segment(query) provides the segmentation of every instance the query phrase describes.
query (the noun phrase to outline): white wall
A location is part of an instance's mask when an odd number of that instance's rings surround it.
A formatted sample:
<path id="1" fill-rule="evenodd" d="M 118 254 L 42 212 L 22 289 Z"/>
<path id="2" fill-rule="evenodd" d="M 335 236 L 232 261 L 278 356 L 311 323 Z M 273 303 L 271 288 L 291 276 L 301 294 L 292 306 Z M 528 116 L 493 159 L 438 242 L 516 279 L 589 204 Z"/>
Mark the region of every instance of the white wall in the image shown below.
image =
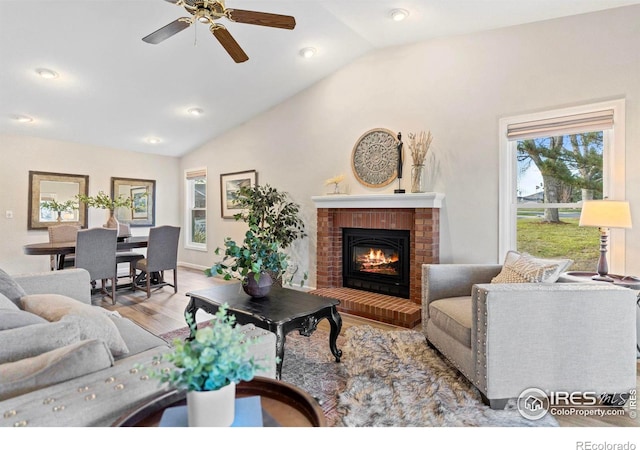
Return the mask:
<path id="1" fill-rule="evenodd" d="M 305 271 L 315 267 L 315 210 L 310 196 L 327 193 L 324 180 L 344 172 L 350 193 L 391 193 L 396 185 L 374 190 L 360 185 L 352 174 L 350 160 L 353 144 L 369 129 L 381 127 L 404 133 L 432 130 L 434 140 L 428 166 L 428 190 L 443 192 L 446 196 L 441 215 L 441 262 L 498 262 L 498 121 L 500 117 L 616 98 L 626 98 L 627 128 L 627 195 L 637 227 L 627 232 L 627 273 L 640 274 L 640 176 L 637 169 L 640 162 L 640 32 L 640 6 L 635 6 L 389 49 L 363 57 L 302 93 L 216 139 L 181 159 L 182 170 L 207 165 L 209 173 L 209 252 L 181 251 L 181 260 L 207 267 L 216 258 L 212 251 L 227 236 L 242 238 L 243 225 L 220 218 L 219 173 L 257 169 L 259 181 L 289 192 L 302 205 L 310 236 L 293 254 Z M 309 285 L 315 285 L 315 272 L 311 269 Z"/>
<path id="2" fill-rule="evenodd" d="M 95 195 L 100 190 L 110 194 L 111 177 L 151 179 L 156 180 L 156 225 L 179 225 L 180 203 L 179 183 L 180 175 L 178 158 L 151 155 L 107 148 L 15 135 L 0 135 L 0 147 L 2 154 L 0 172 L 0 257 L 0 267 L 11 274 L 49 270 L 49 256 L 24 255 L 22 248 L 24 244 L 48 241 L 47 230 L 27 230 L 28 214 L 28 186 L 30 170 L 84 175 L 89 175 L 89 195 Z M 90 208 L 88 212 L 88 227 L 99 227 L 106 222 L 107 214 L 105 210 Z M 148 228 L 132 228 L 133 234 L 148 234 Z M 6 210 L 13 211 L 14 219 L 6 219 Z"/>
<path id="3" fill-rule="evenodd" d="M 315 209 L 310 197 L 330 191 L 323 181 L 344 172 L 350 193 L 391 193 L 397 184 L 378 190 L 361 186 L 352 175 L 350 159 L 354 143 L 369 129 L 381 127 L 404 133 L 431 130 L 435 138 L 428 164 L 428 189 L 446 194 L 441 216 L 441 262 L 498 262 L 498 121 L 500 117 L 616 98 L 625 98 L 627 119 L 626 190 L 636 228 L 626 231 L 626 273 L 640 273 L 640 174 L 640 42 L 640 5 L 378 51 L 358 60 L 300 94 L 223 135 L 180 159 L 11 135 L 0 136 L 2 163 L 0 170 L 0 266 L 11 273 L 48 269 L 48 258 L 23 255 L 22 244 L 47 240 L 46 231 L 27 231 L 28 170 L 36 170 L 90 175 L 90 194 L 110 189 L 110 176 L 157 180 L 157 224 L 184 225 L 182 173 L 187 169 L 206 166 L 209 172 L 209 251 L 180 250 L 179 260 L 200 267 L 208 267 L 216 258 L 212 251 L 228 236 L 241 238 L 245 230 L 242 224 L 220 218 L 219 174 L 256 168 L 259 181 L 290 192 L 301 205 L 310 236 L 293 250 L 294 259 L 310 274 L 309 286 L 315 286 Z M 104 210 L 89 210 L 89 226 L 100 226 L 105 221 Z M 13 210 L 15 219 L 5 219 L 5 210 Z M 406 165 L 404 187 L 408 186 Z"/>

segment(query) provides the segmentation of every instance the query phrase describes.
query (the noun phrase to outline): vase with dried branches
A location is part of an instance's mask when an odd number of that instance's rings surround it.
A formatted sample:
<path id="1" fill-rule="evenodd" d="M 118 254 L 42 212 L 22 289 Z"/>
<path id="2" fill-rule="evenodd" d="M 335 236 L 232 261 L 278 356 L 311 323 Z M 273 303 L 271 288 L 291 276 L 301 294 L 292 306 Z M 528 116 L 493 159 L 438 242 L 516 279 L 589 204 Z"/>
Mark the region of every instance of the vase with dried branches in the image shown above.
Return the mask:
<path id="1" fill-rule="evenodd" d="M 425 192 L 424 177 L 424 167 L 425 159 L 429 150 L 433 138 L 430 131 L 426 132 L 422 131 L 417 135 L 414 133 L 409 133 L 409 138 L 408 145 L 412 158 L 411 183 L 411 192 L 416 193 Z"/>

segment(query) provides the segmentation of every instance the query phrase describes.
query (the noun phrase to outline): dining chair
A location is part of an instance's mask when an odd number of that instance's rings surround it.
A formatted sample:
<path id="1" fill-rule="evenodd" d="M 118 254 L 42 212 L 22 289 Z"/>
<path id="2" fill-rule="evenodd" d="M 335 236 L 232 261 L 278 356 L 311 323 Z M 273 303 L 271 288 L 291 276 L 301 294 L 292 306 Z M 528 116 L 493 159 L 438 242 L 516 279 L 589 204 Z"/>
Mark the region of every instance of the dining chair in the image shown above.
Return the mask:
<path id="1" fill-rule="evenodd" d="M 129 272 L 128 277 L 130 277 L 132 282 L 132 287 L 135 276 L 135 263 L 146 256 L 142 253 L 130 251 L 117 251 L 116 254 L 116 265 L 123 263 L 128 263 Z M 118 230 L 118 238 L 125 238 L 131 236 L 131 231 L 130 224 L 119 223 Z"/>
<path id="2" fill-rule="evenodd" d="M 160 288 L 166 286 L 170 286 L 174 287 L 174 292 L 177 293 L 177 253 L 180 230 L 180 227 L 164 225 L 150 229 L 146 258 L 141 259 L 135 262 L 136 276 L 134 280 L 134 289 L 145 290 L 149 299 L 151 293 L 151 286 L 152 278 L 157 277 L 157 284 L 154 279 L 155 287 Z M 173 284 L 166 282 L 164 276 L 164 270 L 173 270 Z M 145 287 L 141 287 L 143 278 L 145 281 Z M 136 271 L 140 271 L 139 275 Z"/>
<path id="3" fill-rule="evenodd" d="M 77 234 L 75 265 L 76 268 L 83 268 L 89 272 L 91 281 L 94 288 L 97 280 L 101 280 L 101 292 L 106 295 L 110 296 L 114 305 L 116 301 L 117 271 L 116 265 L 117 229 L 97 228 L 92 228 L 85 230 L 80 230 Z M 111 280 L 111 293 L 109 294 L 106 289 L 106 279 Z"/>
<path id="4" fill-rule="evenodd" d="M 77 232 L 82 228 L 76 224 L 59 224 L 48 227 L 49 241 L 50 243 L 69 242 L 76 242 L 76 238 Z M 51 270 L 57 270 L 59 267 L 60 255 L 50 255 L 50 264 Z M 74 254 L 65 255 L 64 263 L 62 268 L 69 267 L 73 267 L 75 263 L 75 258 Z"/>

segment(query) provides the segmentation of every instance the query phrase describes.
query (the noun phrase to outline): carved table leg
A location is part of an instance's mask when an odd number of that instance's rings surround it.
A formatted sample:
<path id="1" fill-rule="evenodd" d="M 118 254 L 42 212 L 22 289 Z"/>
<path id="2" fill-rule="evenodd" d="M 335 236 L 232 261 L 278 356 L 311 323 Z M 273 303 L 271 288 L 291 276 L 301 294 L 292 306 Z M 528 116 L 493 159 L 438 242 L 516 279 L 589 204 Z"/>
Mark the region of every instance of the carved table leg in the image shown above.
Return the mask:
<path id="1" fill-rule="evenodd" d="M 276 370 L 276 379 L 280 381 L 284 357 L 286 334 L 285 334 L 282 326 L 278 326 L 276 330 L 276 355 L 277 359 Z"/>
<path id="2" fill-rule="evenodd" d="M 196 314 L 199 308 L 196 304 L 196 299 L 191 296 L 189 303 L 185 309 L 184 316 L 188 326 L 189 324 L 189 318 L 195 322 Z M 190 334 L 187 340 L 191 341 L 196 337 L 194 332 L 195 328 L 190 329 Z"/>
<path id="3" fill-rule="evenodd" d="M 335 358 L 336 362 L 340 362 L 342 351 L 337 348 L 337 338 L 341 330 L 342 324 L 342 319 L 335 306 L 331 307 L 331 316 L 327 318 L 329 321 L 331 329 L 330 334 L 330 339 L 329 343 L 331 351 Z"/>

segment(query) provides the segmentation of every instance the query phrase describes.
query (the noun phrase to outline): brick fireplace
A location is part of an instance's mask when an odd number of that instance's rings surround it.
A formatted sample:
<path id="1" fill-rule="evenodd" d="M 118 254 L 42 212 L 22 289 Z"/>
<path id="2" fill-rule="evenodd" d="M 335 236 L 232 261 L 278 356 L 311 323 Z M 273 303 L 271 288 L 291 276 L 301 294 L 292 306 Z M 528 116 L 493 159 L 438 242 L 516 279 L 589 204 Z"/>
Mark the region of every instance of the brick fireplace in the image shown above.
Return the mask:
<path id="1" fill-rule="evenodd" d="M 363 195 L 335 195 L 312 197 L 317 209 L 317 269 L 316 278 L 317 294 L 331 296 L 341 300 L 340 310 L 364 317 L 411 328 L 420 323 L 421 291 L 421 264 L 439 262 L 439 212 L 444 195 L 437 193 L 417 194 Z M 356 290 L 344 287 L 342 283 L 342 253 L 343 249 L 342 228 L 356 228 L 398 230 L 408 230 L 410 234 L 409 299 Z"/>

